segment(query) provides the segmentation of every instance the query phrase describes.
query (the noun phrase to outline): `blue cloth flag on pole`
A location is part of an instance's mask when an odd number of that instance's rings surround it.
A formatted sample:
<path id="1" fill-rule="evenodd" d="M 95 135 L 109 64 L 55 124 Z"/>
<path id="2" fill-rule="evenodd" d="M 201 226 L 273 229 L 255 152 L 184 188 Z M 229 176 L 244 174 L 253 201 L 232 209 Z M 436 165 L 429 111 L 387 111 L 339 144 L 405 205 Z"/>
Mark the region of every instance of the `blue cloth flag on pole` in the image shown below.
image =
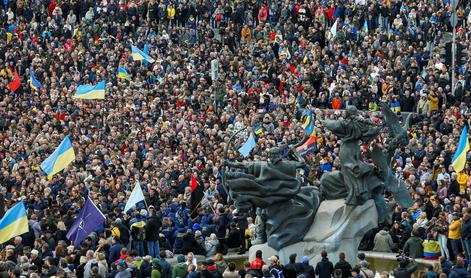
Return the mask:
<path id="1" fill-rule="evenodd" d="M 154 63 L 155 61 L 152 57 L 139 49 L 133 45 L 131 45 L 131 51 L 132 51 L 131 55 L 134 61 L 146 61 L 150 63 Z"/>
<path id="2" fill-rule="evenodd" d="M 130 195 L 129 199 L 126 204 L 123 212 L 125 213 L 129 210 L 135 205 L 140 202 L 145 200 L 144 196 L 140 183 L 136 183 L 136 184 Z"/>
<path id="3" fill-rule="evenodd" d="M 256 146 L 256 142 L 253 133 L 251 133 L 248 139 L 244 144 L 243 146 L 239 148 L 239 152 L 246 158 L 250 153 Z"/>
<path id="4" fill-rule="evenodd" d="M 100 210 L 96 206 L 91 199 L 87 195 L 87 199 L 84 206 L 80 211 L 75 221 L 66 236 L 69 240 L 73 241 L 75 247 L 78 247 L 82 241 L 84 239 L 91 233 L 93 232 L 102 225 L 106 218 Z"/>
<path id="5" fill-rule="evenodd" d="M 452 159 L 452 166 L 454 170 L 458 173 L 462 171 L 465 168 L 467 156 L 467 153 L 470 149 L 470 147 L 468 135 L 468 126 L 465 126 L 462 131 L 458 145 L 454 155 Z"/>
<path id="6" fill-rule="evenodd" d="M 367 20 L 365 20 L 363 26 L 363 31 L 367 33 L 368 33 L 369 29 L 368 31 L 368 27 Z"/>

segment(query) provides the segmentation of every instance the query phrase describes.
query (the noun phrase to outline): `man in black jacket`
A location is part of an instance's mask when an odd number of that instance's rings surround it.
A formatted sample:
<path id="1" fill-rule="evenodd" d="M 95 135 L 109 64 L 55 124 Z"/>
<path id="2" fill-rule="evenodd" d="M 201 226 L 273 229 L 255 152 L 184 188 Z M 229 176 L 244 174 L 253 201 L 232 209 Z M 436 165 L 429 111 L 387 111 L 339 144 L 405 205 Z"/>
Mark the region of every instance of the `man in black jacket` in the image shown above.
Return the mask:
<path id="1" fill-rule="evenodd" d="M 283 274 L 285 278 L 297 278 L 295 277 L 300 273 L 296 268 L 296 262 L 295 264 L 297 254 L 291 254 L 289 257 L 289 263 L 285 265 L 285 270 L 284 268 Z"/>
<path id="2" fill-rule="evenodd" d="M 347 278 L 351 276 L 350 270 L 352 269 L 351 265 L 345 260 L 345 253 L 341 252 L 340 254 L 339 252 L 339 260 L 335 265 L 334 269 L 340 269 L 342 272 L 342 278 Z"/>
<path id="3" fill-rule="evenodd" d="M 214 261 L 210 259 L 208 260 L 203 262 L 202 265 L 202 269 L 200 275 L 201 278 L 223 278 L 222 274 L 217 268 Z"/>
<path id="4" fill-rule="evenodd" d="M 471 222 L 469 213 L 465 213 L 463 216 L 463 220 L 461 230 L 461 238 L 463 242 L 463 245 L 465 253 L 468 259 L 469 260 L 471 252 Z"/>
<path id="5" fill-rule="evenodd" d="M 147 247 L 147 254 L 154 258 L 158 257 L 160 252 L 159 239 L 159 235 L 161 230 L 162 222 L 159 216 L 156 215 L 156 211 L 154 207 L 150 205 L 149 210 L 149 218 L 147 219 L 147 223 L 145 227 L 146 231 L 145 232 Z"/>
<path id="6" fill-rule="evenodd" d="M 402 260 L 400 263 L 400 267 L 394 270 L 393 275 L 397 278 L 410 278 L 413 273 L 417 270 L 417 265 L 415 261 L 416 260 L 412 260 L 412 266 L 408 267 L 407 268 L 408 261 L 406 260 Z"/>
<path id="7" fill-rule="evenodd" d="M 229 220 L 227 214 L 225 213 L 225 209 L 221 207 L 218 211 L 217 225 L 216 235 L 219 241 L 219 248 L 221 249 L 218 251 L 224 255 L 227 254 L 226 232 L 227 226 L 228 228 Z"/>
<path id="8" fill-rule="evenodd" d="M 321 257 L 322 257 L 321 261 L 317 263 L 315 271 L 315 274 L 318 275 L 319 278 L 331 278 L 333 274 L 334 270 L 332 262 L 331 263 L 327 257 L 327 253 L 326 251 L 322 251 L 321 253 Z"/>

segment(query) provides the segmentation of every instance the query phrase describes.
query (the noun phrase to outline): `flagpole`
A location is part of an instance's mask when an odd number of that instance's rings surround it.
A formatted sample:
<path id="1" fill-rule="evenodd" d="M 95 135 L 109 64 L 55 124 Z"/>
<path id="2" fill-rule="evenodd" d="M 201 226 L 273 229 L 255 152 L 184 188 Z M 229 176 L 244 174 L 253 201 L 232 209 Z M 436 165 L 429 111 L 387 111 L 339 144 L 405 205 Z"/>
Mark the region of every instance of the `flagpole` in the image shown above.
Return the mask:
<path id="1" fill-rule="evenodd" d="M 145 195 L 144 197 L 144 201 L 146 208 L 147 211 L 149 211 L 149 209 L 147 203 L 145 199 Z M 141 186 L 140 184 L 140 182 L 138 182 L 138 185 Z M 141 191 L 142 191 L 142 187 L 141 187 Z"/>

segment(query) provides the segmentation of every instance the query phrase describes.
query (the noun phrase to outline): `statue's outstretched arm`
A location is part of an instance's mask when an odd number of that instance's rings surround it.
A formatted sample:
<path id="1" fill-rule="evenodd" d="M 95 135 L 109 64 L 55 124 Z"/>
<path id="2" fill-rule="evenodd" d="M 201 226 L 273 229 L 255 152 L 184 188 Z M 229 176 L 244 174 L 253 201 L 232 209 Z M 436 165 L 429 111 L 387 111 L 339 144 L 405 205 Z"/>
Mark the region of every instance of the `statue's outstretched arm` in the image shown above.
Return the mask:
<path id="1" fill-rule="evenodd" d="M 246 168 L 246 163 L 242 162 L 235 162 L 226 161 L 224 162 L 224 166 L 226 166 L 236 168 Z"/>

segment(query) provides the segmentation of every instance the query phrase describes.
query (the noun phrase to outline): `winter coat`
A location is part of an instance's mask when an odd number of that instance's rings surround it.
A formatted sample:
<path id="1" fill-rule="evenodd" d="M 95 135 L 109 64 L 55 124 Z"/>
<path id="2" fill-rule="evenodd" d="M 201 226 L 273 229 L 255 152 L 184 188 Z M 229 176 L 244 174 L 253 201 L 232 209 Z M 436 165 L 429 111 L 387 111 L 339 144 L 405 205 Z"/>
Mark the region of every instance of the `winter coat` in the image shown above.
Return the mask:
<path id="1" fill-rule="evenodd" d="M 388 232 L 384 230 L 380 230 L 376 235 L 374 239 L 374 246 L 373 251 L 384 252 L 391 252 L 394 247 L 394 243 L 389 232 Z"/>
<path id="2" fill-rule="evenodd" d="M 351 276 L 350 272 L 352 268 L 352 267 L 347 261 L 343 260 L 340 261 L 335 264 L 335 265 L 334 269 L 338 269 L 342 270 L 342 278 L 347 278 Z"/>
<path id="3" fill-rule="evenodd" d="M 465 268 L 457 268 L 455 265 L 451 271 L 449 276 L 447 277 L 450 278 L 464 278 L 468 277 L 469 273 Z"/>
<path id="4" fill-rule="evenodd" d="M 461 227 L 461 237 L 463 240 L 467 240 L 471 239 L 471 219 L 466 220 L 468 221 L 463 221 Z"/>
<path id="5" fill-rule="evenodd" d="M 217 253 L 218 241 L 217 239 L 207 239 L 205 243 L 206 256 L 212 256 L 216 254 Z"/>
<path id="6" fill-rule="evenodd" d="M 418 102 L 416 112 L 421 115 L 429 115 L 430 113 L 430 104 L 428 100 L 429 99 L 423 99 L 421 98 Z"/>
<path id="7" fill-rule="evenodd" d="M 182 278 L 186 278 L 188 274 L 188 267 L 184 261 L 183 263 L 179 263 L 173 266 L 172 277 L 172 278 L 176 278 L 178 277 Z"/>
<path id="8" fill-rule="evenodd" d="M 315 274 L 318 275 L 319 278 L 331 278 L 334 270 L 332 262 L 329 261 L 328 258 L 322 258 L 322 260 L 316 264 Z"/>
<path id="9" fill-rule="evenodd" d="M 148 218 L 147 223 L 145 227 L 145 233 L 147 242 L 148 241 L 155 241 L 159 240 L 159 234 L 161 229 L 162 223 L 161 219 L 157 216 L 152 216 Z"/>
<path id="10" fill-rule="evenodd" d="M 416 236 L 411 236 L 406 242 L 403 249 L 404 253 L 408 255 L 409 257 L 414 258 L 422 258 L 423 256 L 423 249 L 422 244 L 423 240 L 420 238 Z"/>
<path id="11" fill-rule="evenodd" d="M 459 240 L 460 238 L 461 230 L 461 226 L 462 220 L 460 219 L 456 220 L 452 220 L 454 221 L 449 225 L 449 231 L 448 238 L 450 239 Z"/>

